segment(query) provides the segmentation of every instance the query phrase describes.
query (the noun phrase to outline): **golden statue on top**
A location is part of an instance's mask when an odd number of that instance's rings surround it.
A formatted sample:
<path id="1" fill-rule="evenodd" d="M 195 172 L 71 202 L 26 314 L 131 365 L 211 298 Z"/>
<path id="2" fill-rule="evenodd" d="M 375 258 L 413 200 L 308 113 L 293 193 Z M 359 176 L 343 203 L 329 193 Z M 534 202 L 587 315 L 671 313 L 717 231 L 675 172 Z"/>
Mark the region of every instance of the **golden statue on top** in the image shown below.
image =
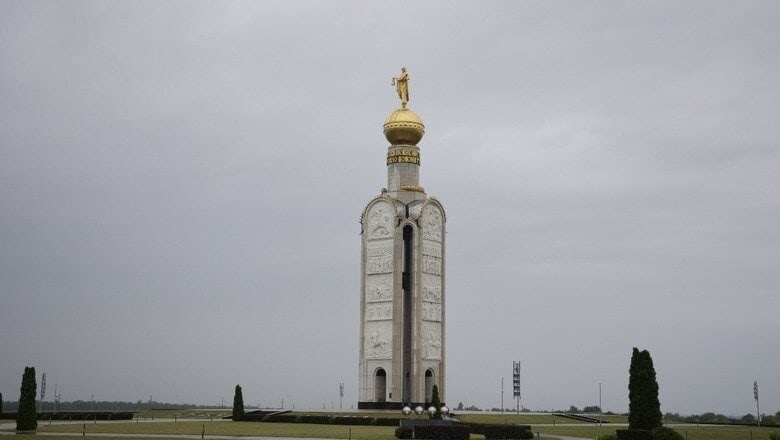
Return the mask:
<path id="1" fill-rule="evenodd" d="M 406 108 L 406 105 L 409 100 L 409 90 L 408 86 L 409 76 L 407 72 L 405 67 L 401 67 L 401 73 L 399 77 L 393 77 L 391 81 L 391 85 L 394 85 L 402 104 L 402 108 Z"/>

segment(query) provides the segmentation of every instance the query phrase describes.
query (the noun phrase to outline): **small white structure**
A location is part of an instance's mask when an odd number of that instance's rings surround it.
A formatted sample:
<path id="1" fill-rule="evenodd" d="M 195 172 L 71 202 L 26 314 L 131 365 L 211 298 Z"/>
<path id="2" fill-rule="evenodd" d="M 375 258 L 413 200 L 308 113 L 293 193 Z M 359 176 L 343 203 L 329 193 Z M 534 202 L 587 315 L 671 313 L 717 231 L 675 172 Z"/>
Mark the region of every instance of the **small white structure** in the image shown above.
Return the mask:
<path id="1" fill-rule="evenodd" d="M 445 402 L 445 302 L 445 211 L 439 201 L 427 195 L 419 185 L 420 150 L 417 145 L 424 133 L 424 126 L 419 116 L 405 106 L 405 101 L 402 107 L 391 113 L 384 125 L 384 134 L 390 143 L 387 154 L 387 188 L 367 204 L 361 216 L 362 229 L 360 346 L 359 361 L 359 409 L 400 409 L 405 406 L 413 407 L 430 403 L 433 384 L 437 385 L 441 401 Z"/>

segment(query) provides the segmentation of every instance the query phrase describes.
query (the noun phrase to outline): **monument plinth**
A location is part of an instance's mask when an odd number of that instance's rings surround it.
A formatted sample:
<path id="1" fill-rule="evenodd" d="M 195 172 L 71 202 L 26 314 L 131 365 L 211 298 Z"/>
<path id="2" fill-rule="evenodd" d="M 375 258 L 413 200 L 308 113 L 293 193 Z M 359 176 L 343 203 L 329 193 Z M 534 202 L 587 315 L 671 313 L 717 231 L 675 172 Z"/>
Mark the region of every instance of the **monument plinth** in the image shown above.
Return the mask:
<path id="1" fill-rule="evenodd" d="M 399 409 L 406 405 L 430 404 L 433 385 L 437 385 L 441 400 L 445 402 L 444 295 L 445 212 L 439 201 L 427 195 L 419 183 L 420 151 L 418 145 L 424 133 L 424 125 L 420 117 L 406 106 L 409 98 L 408 75 L 402 68 L 402 75 L 392 80 L 401 101 L 401 107 L 392 112 L 383 126 L 383 132 L 390 143 L 387 153 L 387 187 L 366 205 L 361 216 L 361 320 L 359 366 L 359 409 Z"/>

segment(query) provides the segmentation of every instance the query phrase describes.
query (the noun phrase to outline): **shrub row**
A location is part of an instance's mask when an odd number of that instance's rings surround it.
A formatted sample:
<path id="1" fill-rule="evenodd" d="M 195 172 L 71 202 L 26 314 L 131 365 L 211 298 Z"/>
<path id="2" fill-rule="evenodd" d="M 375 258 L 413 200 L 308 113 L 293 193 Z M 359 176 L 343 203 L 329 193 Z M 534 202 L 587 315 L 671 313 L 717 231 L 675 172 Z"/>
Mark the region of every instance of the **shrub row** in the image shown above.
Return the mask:
<path id="1" fill-rule="evenodd" d="M 381 418 L 359 417 L 336 416 L 322 415 L 305 415 L 283 414 L 267 415 L 260 417 L 255 417 L 245 416 L 243 421 L 258 421 L 276 423 L 297 423 L 320 424 L 353 425 L 360 425 L 365 426 L 369 425 L 382 426 L 398 426 L 400 418 Z"/>
<path id="2" fill-rule="evenodd" d="M 498 439 L 533 439 L 534 436 L 529 425 L 487 425 L 482 428 L 482 433 L 487 440 Z"/>
<path id="3" fill-rule="evenodd" d="M 441 439 L 464 440 L 470 439 L 469 425 L 416 425 L 413 430 L 414 438 L 421 439 Z"/>

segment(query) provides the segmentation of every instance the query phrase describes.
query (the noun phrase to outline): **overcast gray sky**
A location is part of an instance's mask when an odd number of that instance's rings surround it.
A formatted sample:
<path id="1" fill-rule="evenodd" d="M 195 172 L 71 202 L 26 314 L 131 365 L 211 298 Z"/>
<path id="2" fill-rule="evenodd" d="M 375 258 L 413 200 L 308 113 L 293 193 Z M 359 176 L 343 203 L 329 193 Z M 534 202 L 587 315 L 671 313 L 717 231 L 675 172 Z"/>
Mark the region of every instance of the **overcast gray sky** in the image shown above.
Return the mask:
<path id="1" fill-rule="evenodd" d="M 780 2 L 766 2 L 56 2 L 0 1 L 0 393 L 16 400 L 25 364 L 47 373 L 50 397 L 56 382 L 64 399 L 139 400 L 216 403 L 241 383 L 246 403 L 317 408 L 338 401 L 338 381 L 345 381 L 347 408 L 357 399 L 360 211 L 386 183 L 384 118 L 399 104 L 389 80 L 406 64 L 410 73 L 411 107 L 425 120 L 420 184 L 447 209 L 447 402 L 498 407 L 500 377 L 511 378 L 512 359 L 523 361 L 523 405 L 533 409 L 598 404 L 598 383 L 602 381 L 604 410 L 627 411 L 628 366 L 633 345 L 651 350 L 657 370 L 663 411 L 690 413 L 713 411 L 739 415 L 755 411 L 751 384 L 758 379 L 764 412 L 780 411 L 780 192 Z"/>

